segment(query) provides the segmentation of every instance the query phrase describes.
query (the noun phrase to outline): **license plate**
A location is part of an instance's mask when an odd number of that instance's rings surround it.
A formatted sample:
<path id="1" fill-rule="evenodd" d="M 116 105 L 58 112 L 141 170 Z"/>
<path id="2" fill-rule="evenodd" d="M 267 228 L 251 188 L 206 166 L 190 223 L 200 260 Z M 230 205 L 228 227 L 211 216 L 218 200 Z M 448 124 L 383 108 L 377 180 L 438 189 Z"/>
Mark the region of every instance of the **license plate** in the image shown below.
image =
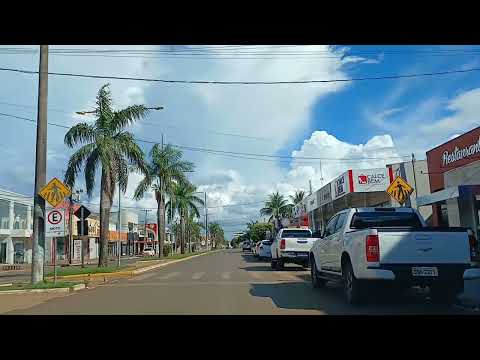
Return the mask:
<path id="1" fill-rule="evenodd" d="M 437 267 L 412 267 L 412 276 L 423 276 L 434 277 L 438 276 L 438 271 Z"/>

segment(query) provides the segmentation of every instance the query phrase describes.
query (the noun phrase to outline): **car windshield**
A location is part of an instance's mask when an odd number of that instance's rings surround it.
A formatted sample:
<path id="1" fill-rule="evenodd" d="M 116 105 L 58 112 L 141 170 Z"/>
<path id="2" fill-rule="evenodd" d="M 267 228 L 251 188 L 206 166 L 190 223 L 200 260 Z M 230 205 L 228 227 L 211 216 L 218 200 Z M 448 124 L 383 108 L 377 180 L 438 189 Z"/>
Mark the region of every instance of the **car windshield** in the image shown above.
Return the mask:
<path id="1" fill-rule="evenodd" d="M 422 226 L 421 222 L 416 214 L 412 212 L 359 212 L 354 214 L 351 224 L 351 228 L 363 228 L 374 227 L 378 228 L 385 227 L 413 227 L 417 228 Z"/>
<path id="2" fill-rule="evenodd" d="M 311 232 L 307 230 L 284 230 L 282 233 L 282 237 L 285 238 L 302 238 L 311 237 Z"/>

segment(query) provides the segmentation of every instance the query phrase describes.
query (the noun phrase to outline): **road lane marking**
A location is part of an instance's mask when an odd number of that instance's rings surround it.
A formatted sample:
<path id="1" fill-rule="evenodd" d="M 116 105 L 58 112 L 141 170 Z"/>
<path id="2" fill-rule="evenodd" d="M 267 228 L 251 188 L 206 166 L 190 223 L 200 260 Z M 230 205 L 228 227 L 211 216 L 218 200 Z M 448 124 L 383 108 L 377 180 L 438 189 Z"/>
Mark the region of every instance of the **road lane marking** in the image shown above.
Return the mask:
<path id="1" fill-rule="evenodd" d="M 221 277 L 223 278 L 221 279 L 228 279 L 226 280 L 230 279 L 231 275 L 231 273 L 229 272 L 224 272 Z"/>
<path id="2" fill-rule="evenodd" d="M 197 272 L 193 274 L 192 278 L 193 280 L 197 280 L 204 276 L 205 274 L 205 272 Z"/>
<path id="3" fill-rule="evenodd" d="M 262 275 L 259 274 L 261 273 L 255 272 L 249 272 L 250 275 L 254 278 L 259 280 L 262 279 Z"/>
<path id="4" fill-rule="evenodd" d="M 181 273 L 177 272 L 173 272 L 168 274 L 167 274 L 163 276 L 160 276 L 159 279 L 170 279 L 179 275 Z"/>

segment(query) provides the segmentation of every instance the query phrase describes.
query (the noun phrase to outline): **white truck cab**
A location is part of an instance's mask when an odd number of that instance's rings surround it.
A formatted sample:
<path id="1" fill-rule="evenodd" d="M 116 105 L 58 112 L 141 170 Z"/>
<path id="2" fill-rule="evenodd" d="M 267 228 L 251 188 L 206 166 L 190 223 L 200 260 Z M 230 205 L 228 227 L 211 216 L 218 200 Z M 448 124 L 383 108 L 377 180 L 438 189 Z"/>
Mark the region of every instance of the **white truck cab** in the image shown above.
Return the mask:
<path id="1" fill-rule="evenodd" d="M 312 231 L 307 228 L 297 228 L 294 227 L 290 228 L 285 228 L 280 230 L 272 242 L 270 250 L 271 252 L 271 265 L 272 269 L 283 269 L 284 263 L 294 263 L 305 267 L 309 267 L 309 253 L 313 244 L 316 239 L 312 238 Z"/>

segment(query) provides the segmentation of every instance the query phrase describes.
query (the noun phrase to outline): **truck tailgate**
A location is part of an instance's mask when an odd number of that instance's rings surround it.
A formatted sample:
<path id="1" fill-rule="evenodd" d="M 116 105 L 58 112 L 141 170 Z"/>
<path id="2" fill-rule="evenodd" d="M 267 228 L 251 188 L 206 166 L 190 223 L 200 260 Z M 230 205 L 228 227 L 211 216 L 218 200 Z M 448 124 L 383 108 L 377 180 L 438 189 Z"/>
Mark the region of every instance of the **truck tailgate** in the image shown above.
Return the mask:
<path id="1" fill-rule="evenodd" d="M 378 229 L 379 242 L 380 248 L 380 264 L 465 264 L 470 262 L 470 252 L 468 235 L 466 231 L 418 231 L 412 230 L 397 231 L 381 229 Z"/>
<path id="2" fill-rule="evenodd" d="M 309 237 L 310 238 L 286 238 L 285 249 L 284 251 L 307 252 L 309 252 L 314 243 L 316 239 L 317 238 L 313 238 Z"/>

